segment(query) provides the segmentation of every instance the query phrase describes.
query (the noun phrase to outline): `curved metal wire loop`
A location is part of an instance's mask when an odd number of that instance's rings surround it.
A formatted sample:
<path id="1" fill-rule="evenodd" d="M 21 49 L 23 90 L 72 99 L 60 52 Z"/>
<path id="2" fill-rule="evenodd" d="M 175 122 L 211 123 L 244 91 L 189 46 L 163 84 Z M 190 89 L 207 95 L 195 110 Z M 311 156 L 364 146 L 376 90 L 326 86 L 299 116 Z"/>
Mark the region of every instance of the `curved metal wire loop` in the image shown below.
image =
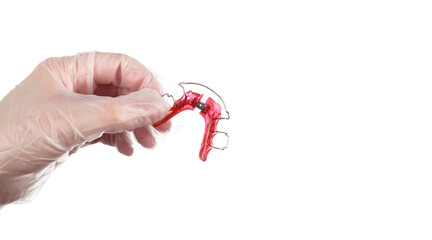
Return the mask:
<path id="1" fill-rule="evenodd" d="M 173 101 L 174 104 L 176 100 L 175 100 L 174 96 L 168 93 L 164 93 L 161 97 L 166 97 L 164 96 L 171 98 Z"/>
<path id="2" fill-rule="evenodd" d="M 215 91 L 208 87 L 202 84 L 193 82 L 183 82 L 179 83 L 179 86 L 182 87 L 184 93 L 185 93 L 185 89 L 183 85 L 197 85 L 205 88 L 209 90 L 215 94 L 222 102 L 226 113 L 227 115 L 227 117 L 223 117 L 219 118 L 216 119 L 223 120 L 228 120 L 230 119 L 230 115 L 225 103 L 221 96 L 215 92 Z"/>
<path id="3" fill-rule="evenodd" d="M 229 137 L 228 133 L 220 131 L 212 131 L 215 132 L 218 134 L 221 133 L 219 134 L 224 134 L 227 138 L 227 142 L 225 146 L 223 147 L 217 147 L 213 145 L 210 146 L 215 149 L 222 150 L 222 151 L 228 148 L 229 142 Z"/>
<path id="4" fill-rule="evenodd" d="M 222 101 L 227 117 L 215 118 L 211 120 L 217 120 L 215 119 L 222 120 L 228 120 L 230 119 L 230 115 L 225 103 L 221 96 L 215 92 L 215 91 L 208 87 L 202 84 L 193 82 L 180 82 L 179 85 L 183 90 L 183 94 L 186 94 L 186 91 L 183 85 L 197 85 L 205 88 L 211 91 L 212 92 Z M 228 149 L 229 139 L 230 138 L 228 133 L 220 131 L 211 131 L 214 132 L 217 134 L 224 134 L 227 138 L 227 142 L 225 146 L 223 147 L 217 147 L 213 145 L 209 146 L 215 149 L 222 150 Z M 164 97 L 166 96 L 172 99 L 175 104 L 176 101 L 174 97 L 174 96 L 168 93 L 165 93 L 161 96 Z"/>

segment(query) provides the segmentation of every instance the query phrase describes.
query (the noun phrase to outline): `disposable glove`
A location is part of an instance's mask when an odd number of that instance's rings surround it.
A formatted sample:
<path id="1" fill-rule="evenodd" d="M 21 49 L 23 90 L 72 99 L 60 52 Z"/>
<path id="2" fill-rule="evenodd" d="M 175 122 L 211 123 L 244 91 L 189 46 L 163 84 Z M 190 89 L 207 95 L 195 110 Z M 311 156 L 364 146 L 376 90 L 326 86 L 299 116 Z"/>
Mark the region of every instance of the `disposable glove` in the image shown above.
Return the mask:
<path id="1" fill-rule="evenodd" d="M 136 139 L 142 146 L 150 148 L 154 146 L 155 142 L 151 125 L 165 115 L 169 107 L 161 96 L 161 86 L 153 74 L 136 60 L 126 55 L 96 52 L 79 54 L 71 57 L 51 58 L 40 63 L 33 72 L 0 102 L 0 207 L 8 203 L 29 200 L 46 180 L 50 173 L 70 155 L 85 145 L 100 142 L 116 147 L 120 153 L 130 156 L 133 152 L 129 131 L 133 132 Z M 165 131 L 170 125 L 165 125 L 158 130 Z"/>

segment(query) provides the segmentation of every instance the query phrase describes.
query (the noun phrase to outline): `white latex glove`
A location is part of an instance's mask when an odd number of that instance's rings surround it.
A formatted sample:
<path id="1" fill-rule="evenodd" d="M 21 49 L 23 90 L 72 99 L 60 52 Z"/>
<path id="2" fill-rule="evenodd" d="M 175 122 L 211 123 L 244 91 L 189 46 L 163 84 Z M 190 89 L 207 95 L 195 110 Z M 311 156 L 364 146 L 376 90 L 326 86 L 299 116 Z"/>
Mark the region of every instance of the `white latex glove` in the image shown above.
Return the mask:
<path id="1" fill-rule="evenodd" d="M 138 142 L 145 147 L 153 147 L 155 143 L 150 125 L 163 117 L 169 108 L 161 96 L 161 86 L 152 74 L 139 62 L 125 55 L 108 53 L 84 53 L 72 57 L 50 58 L 39 64 L 33 72 L 0 102 L 0 207 L 11 202 L 28 199 L 43 183 L 51 172 L 69 155 L 84 145 L 99 142 L 117 147 L 118 151 L 126 155 L 133 154 L 132 142 L 127 131 L 132 130 Z M 170 126 L 164 126 L 161 130 L 167 130 Z"/>

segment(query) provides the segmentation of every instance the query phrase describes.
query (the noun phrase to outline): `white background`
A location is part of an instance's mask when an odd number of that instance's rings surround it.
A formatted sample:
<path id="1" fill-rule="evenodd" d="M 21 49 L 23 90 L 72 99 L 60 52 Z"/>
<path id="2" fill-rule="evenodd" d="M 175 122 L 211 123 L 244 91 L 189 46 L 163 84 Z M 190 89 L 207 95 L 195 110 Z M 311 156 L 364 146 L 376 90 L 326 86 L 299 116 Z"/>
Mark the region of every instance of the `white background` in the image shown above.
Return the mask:
<path id="1" fill-rule="evenodd" d="M 197 157 L 204 121 L 195 113 L 184 114 L 178 128 L 162 140 L 157 149 L 149 150 L 135 146 L 135 154 L 131 157 L 123 156 L 110 147 L 99 145 L 82 149 L 53 173 L 35 200 L 31 203 L 7 206 L 0 211 L 0 239 L 432 239 L 432 93 L 432 7 L 424 1 L 273 1 L 262 1 L 75 1 L 7 1 L 0 3 L 0 97 L 4 96 L 29 74 L 39 62 L 48 57 L 70 55 L 86 51 L 101 51 L 125 53 L 137 59 L 170 82 L 193 81 L 208 85 L 224 97 L 232 118 L 220 128 L 230 132 L 230 148 L 224 152 L 212 151 L 204 164 Z"/>

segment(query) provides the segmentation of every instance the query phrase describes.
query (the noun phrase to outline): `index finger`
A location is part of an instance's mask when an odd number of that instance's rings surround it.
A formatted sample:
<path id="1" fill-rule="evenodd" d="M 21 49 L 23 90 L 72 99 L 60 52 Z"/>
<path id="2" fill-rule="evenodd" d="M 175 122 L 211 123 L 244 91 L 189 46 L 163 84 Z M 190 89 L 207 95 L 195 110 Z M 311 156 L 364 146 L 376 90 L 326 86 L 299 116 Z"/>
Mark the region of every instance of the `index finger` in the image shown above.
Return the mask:
<path id="1" fill-rule="evenodd" d="M 143 65 L 132 57 L 123 54 L 113 53 L 108 53 L 94 52 L 94 65 L 93 80 L 96 85 L 112 85 L 120 88 L 123 94 L 139 90 L 143 88 L 150 88 L 161 93 L 161 86 L 152 73 Z"/>

